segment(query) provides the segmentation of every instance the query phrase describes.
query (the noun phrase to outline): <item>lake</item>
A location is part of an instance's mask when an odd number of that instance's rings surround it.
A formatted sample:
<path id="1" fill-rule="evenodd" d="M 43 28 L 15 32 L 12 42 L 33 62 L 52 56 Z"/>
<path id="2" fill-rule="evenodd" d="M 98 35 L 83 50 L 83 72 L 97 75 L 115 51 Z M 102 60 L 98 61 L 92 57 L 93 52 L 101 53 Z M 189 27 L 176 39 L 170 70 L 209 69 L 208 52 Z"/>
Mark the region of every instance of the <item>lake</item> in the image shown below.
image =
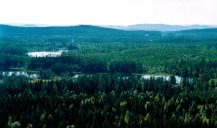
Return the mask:
<path id="1" fill-rule="evenodd" d="M 30 78 L 37 78 L 40 76 L 37 74 L 28 74 L 27 72 L 21 71 L 5 71 L 1 72 L 3 74 L 0 74 L 0 75 L 7 76 L 14 76 L 12 75 L 18 76 L 22 75 L 27 77 Z"/>
<path id="2" fill-rule="evenodd" d="M 169 81 L 170 80 L 170 76 L 168 75 L 130 75 L 133 76 L 141 76 L 141 79 L 150 79 L 152 77 L 156 78 L 155 79 L 159 78 L 163 78 L 164 80 Z M 176 82 L 177 83 L 182 83 L 183 81 L 183 77 L 181 76 L 175 76 Z M 190 81 L 188 82 L 191 82 L 196 79 L 193 78 L 186 78 Z M 131 76 L 121 76 L 125 79 L 127 79 Z"/>
<path id="3" fill-rule="evenodd" d="M 50 52 L 45 51 L 39 52 L 30 52 L 26 53 L 29 55 L 27 56 L 33 57 L 37 57 L 35 56 L 40 57 L 46 57 L 46 56 L 50 57 L 54 57 L 61 56 L 62 52 L 68 52 L 68 50 L 58 50 L 60 51 Z"/>
<path id="4" fill-rule="evenodd" d="M 131 76 L 141 76 L 141 79 L 150 79 L 152 77 L 156 78 L 154 79 L 158 78 L 162 78 L 167 81 L 171 78 L 170 77 L 169 75 L 124 75 L 126 76 L 122 76 L 124 79 L 127 79 Z M 182 83 L 183 79 L 183 77 L 179 76 L 175 76 L 176 82 L 177 83 Z M 77 77 L 82 76 L 85 74 L 74 74 L 73 78 L 79 78 Z M 190 83 L 191 82 L 195 79 L 192 78 L 188 78 Z M 121 76 L 119 76 L 120 79 Z"/>
<path id="5" fill-rule="evenodd" d="M 142 78 L 146 79 L 150 79 L 152 77 L 159 78 L 163 77 L 164 80 L 168 81 L 170 78 L 170 76 L 162 75 L 142 75 Z M 179 76 L 175 76 L 176 82 L 177 83 L 181 83 L 183 78 L 184 77 Z"/>

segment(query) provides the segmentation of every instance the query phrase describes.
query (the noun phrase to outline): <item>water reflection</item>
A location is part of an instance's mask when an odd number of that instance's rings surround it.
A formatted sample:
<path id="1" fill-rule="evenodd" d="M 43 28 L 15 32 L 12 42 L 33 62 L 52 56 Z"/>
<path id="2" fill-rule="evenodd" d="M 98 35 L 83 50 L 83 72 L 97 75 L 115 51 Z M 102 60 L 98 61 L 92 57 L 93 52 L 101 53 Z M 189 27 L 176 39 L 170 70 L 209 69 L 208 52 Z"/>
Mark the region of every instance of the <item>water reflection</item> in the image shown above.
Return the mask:
<path id="1" fill-rule="evenodd" d="M 158 78 L 162 78 L 166 81 L 169 81 L 171 76 L 167 75 L 130 75 L 133 76 L 140 76 L 142 80 L 143 79 L 149 79 L 153 77 L 153 78 L 157 79 Z M 184 78 L 181 76 L 175 76 L 176 82 L 177 83 L 182 83 Z M 196 79 L 192 78 L 187 78 L 187 81 L 188 79 L 190 83 L 194 81 Z M 122 76 L 123 79 L 127 79 L 131 76 Z"/>
<path id="2" fill-rule="evenodd" d="M 51 52 L 46 52 L 48 51 L 40 52 L 30 52 L 26 53 L 29 55 L 27 56 L 33 57 L 37 57 L 35 56 L 40 57 L 46 57 L 46 56 L 50 57 L 54 57 L 61 56 L 62 52 L 68 52 L 68 50 L 59 50 L 61 51 Z"/>
<path id="3" fill-rule="evenodd" d="M 21 75 L 25 76 L 29 78 L 38 78 L 39 76 L 39 74 L 28 74 L 27 72 L 21 71 L 2 71 L 4 72 L 0 72 L 0 76 L 17 76 Z M 162 75 L 129 75 L 127 76 L 119 76 L 119 78 L 121 77 L 125 79 L 127 79 L 132 76 L 140 76 L 142 80 L 143 79 L 148 79 L 152 78 L 152 77 L 156 79 L 158 78 L 162 78 L 167 81 L 171 80 L 170 79 L 170 76 Z M 176 82 L 177 83 L 182 83 L 183 81 L 183 77 L 179 76 L 175 76 Z M 76 79 L 80 76 L 84 76 L 86 74 L 73 74 L 75 75 L 71 77 Z M 195 79 L 191 78 L 186 78 L 190 81 L 188 82 L 191 82 Z M 90 75 L 89 73 L 88 77 Z"/>
<path id="4" fill-rule="evenodd" d="M 170 76 L 160 75 L 142 75 L 142 78 L 146 79 L 150 79 L 151 77 L 158 78 L 162 78 L 167 81 L 170 80 Z M 176 82 L 177 83 L 181 83 L 183 79 L 183 77 L 179 76 L 175 76 Z"/>
<path id="5" fill-rule="evenodd" d="M 19 75 L 25 76 L 29 78 L 38 78 L 38 74 L 28 74 L 27 72 L 21 71 L 4 71 L 3 73 L 2 71 L 0 75 L 5 76 L 21 76 Z"/>

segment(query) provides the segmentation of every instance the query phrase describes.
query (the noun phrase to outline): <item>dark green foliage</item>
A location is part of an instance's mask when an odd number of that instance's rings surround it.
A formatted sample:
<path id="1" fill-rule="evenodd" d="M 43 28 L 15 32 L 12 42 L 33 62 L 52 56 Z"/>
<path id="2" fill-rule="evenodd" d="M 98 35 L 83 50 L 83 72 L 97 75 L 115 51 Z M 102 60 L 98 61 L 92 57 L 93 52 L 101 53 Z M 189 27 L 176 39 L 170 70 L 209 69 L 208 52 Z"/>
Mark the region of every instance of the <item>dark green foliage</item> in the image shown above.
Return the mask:
<path id="1" fill-rule="evenodd" d="M 21 67 L 25 65 L 26 65 L 27 60 L 26 58 L 22 56 L 13 55 L 1 54 L 0 52 L 0 70 L 9 70 L 10 67 Z"/>
<path id="2" fill-rule="evenodd" d="M 31 126 L 36 127 L 41 127 L 45 126 L 49 128 L 58 127 L 65 127 L 73 124 L 76 127 L 92 127 L 96 128 L 107 127 L 184 127 L 212 127 L 216 125 L 217 116 L 215 115 L 216 107 L 215 108 L 217 97 L 216 98 L 217 92 L 214 90 L 207 90 L 201 91 L 196 88 L 194 90 L 187 92 L 179 87 L 175 85 L 169 85 L 174 82 L 172 78 L 169 82 L 165 81 L 162 79 L 142 79 L 139 77 L 131 77 L 127 79 L 120 78 L 114 75 L 87 75 L 78 77 L 76 80 L 65 80 L 44 82 L 40 81 L 33 83 L 29 83 L 24 79 L 8 77 L 15 83 L 8 83 L 6 79 L 3 84 L 0 85 L 1 90 L 0 93 L 1 97 L 0 104 L 0 114 L 1 118 L 0 123 L 1 126 L 16 125 L 20 125 L 23 127 Z M 193 86 L 190 82 L 189 86 Z"/>
<path id="3" fill-rule="evenodd" d="M 5 47 L 0 47 L 0 53 L 14 55 L 25 55 L 27 52 L 27 50 L 23 48 L 15 47 L 9 47 L 3 46 Z"/>
<path id="4" fill-rule="evenodd" d="M 127 61 L 121 62 L 109 62 L 97 60 L 83 59 L 82 57 L 76 56 L 61 56 L 59 57 L 41 57 L 33 58 L 30 62 L 28 66 L 28 69 L 32 70 L 43 69 L 51 69 L 55 74 L 60 75 L 61 73 L 70 72 L 75 72 L 94 73 L 123 73 L 127 74 L 136 73 L 141 73 L 143 72 L 143 68 L 141 64 L 137 64 L 134 62 Z"/>
<path id="5" fill-rule="evenodd" d="M 70 45 L 69 47 L 68 45 L 68 50 L 74 50 L 79 48 L 76 46 Z"/>

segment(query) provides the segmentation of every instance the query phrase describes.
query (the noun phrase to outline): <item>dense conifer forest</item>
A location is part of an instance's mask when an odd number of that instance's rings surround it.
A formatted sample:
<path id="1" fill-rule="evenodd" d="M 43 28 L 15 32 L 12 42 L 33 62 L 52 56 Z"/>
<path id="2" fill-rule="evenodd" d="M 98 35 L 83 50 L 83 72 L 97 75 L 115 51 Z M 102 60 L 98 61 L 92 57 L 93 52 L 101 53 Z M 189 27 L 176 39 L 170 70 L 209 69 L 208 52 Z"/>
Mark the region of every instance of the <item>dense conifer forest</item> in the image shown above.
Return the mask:
<path id="1" fill-rule="evenodd" d="M 193 127 L 217 127 L 217 38 L 216 29 L 209 29 L 178 31 L 169 32 L 151 31 L 126 31 L 90 26 L 58 27 L 26 28 L 0 25 L 0 126 L 4 128 L 95 128 L 143 128 L 176 127 L 180 128 Z M 60 56 L 37 56 L 32 57 L 28 55 L 29 52 L 52 51 L 58 51 L 63 50 Z M 145 78 L 141 76 L 146 75 L 164 75 L 169 76 L 168 81 L 162 77 L 155 77 Z M 25 72 L 30 75 L 15 75 L 17 71 Z M 176 76 L 182 77 L 181 82 L 177 81 Z M 31 74 L 37 74 L 37 77 L 29 77 Z M 12 75 L 4 75 L 11 71 Z"/>

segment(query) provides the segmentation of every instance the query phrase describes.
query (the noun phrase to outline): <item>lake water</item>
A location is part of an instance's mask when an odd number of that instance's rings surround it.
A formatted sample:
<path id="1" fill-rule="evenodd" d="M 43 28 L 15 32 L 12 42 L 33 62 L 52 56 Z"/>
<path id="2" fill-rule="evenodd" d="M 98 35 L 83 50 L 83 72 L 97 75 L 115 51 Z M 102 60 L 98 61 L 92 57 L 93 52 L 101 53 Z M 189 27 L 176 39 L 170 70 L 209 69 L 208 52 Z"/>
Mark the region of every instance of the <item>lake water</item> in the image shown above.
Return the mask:
<path id="1" fill-rule="evenodd" d="M 168 81 L 170 78 L 170 76 L 160 75 L 142 75 L 142 78 L 146 79 L 150 79 L 152 77 L 157 78 L 161 78 L 162 76 L 164 80 Z M 175 76 L 176 82 L 177 83 L 181 83 L 183 78 L 184 77 L 179 76 Z"/>
<path id="2" fill-rule="evenodd" d="M 13 75 L 17 76 L 21 75 L 25 76 L 29 78 L 37 78 L 40 76 L 37 74 L 28 74 L 27 72 L 21 71 L 4 71 L 3 73 L 2 71 L 0 75 L 7 76 L 13 76 Z"/>
<path id="3" fill-rule="evenodd" d="M 27 77 L 30 78 L 38 78 L 39 76 L 39 74 L 28 74 L 27 72 L 23 71 L 2 71 L 4 72 L 0 72 L 0 75 L 5 76 L 14 76 L 12 75 L 17 76 L 22 75 Z M 82 76 L 85 74 L 73 74 L 75 75 L 71 77 L 76 78 L 80 77 L 78 76 Z"/>
<path id="4" fill-rule="evenodd" d="M 0 72 L 1 73 L 0 75 L 6 76 L 10 76 L 14 75 L 17 76 L 21 75 L 25 76 L 29 78 L 37 78 L 40 76 L 37 74 L 28 74 L 27 72 L 21 71 L 3 71 L 5 72 Z M 141 78 L 147 79 L 151 79 L 149 78 L 154 77 L 155 79 L 157 78 L 161 78 L 161 76 L 164 80 L 168 81 L 170 78 L 170 76 L 162 75 L 141 75 Z M 179 76 L 175 76 L 176 80 L 176 83 L 181 83 L 183 79 L 183 77 Z M 82 76 L 85 74 L 73 74 L 75 75 L 71 77 L 76 79 L 80 76 Z M 126 79 L 130 77 L 131 76 L 123 76 L 124 79 Z M 189 81 L 192 81 L 193 79 L 194 78 L 189 78 Z"/>
<path id="5" fill-rule="evenodd" d="M 141 79 L 150 79 L 152 77 L 156 78 L 155 79 L 159 78 L 163 78 L 164 80 L 169 81 L 170 80 L 170 76 L 166 75 L 133 75 L 136 76 L 141 76 Z M 175 76 L 176 82 L 177 83 L 182 83 L 183 81 L 183 77 L 179 76 Z M 193 78 L 186 78 L 190 81 L 188 82 L 191 82 L 196 79 Z M 125 79 L 127 79 L 131 76 L 121 76 Z"/>
<path id="6" fill-rule="evenodd" d="M 80 77 L 78 76 L 83 76 L 85 74 L 73 74 L 75 75 L 71 77 L 76 78 Z"/>
<path id="7" fill-rule="evenodd" d="M 61 51 L 51 52 L 46 52 L 48 51 L 40 52 L 30 52 L 26 53 L 29 55 L 27 56 L 33 57 L 37 57 L 35 56 L 40 57 L 46 57 L 46 56 L 50 57 L 54 57 L 61 56 L 62 52 L 67 52 L 67 50 L 59 50 Z"/>

